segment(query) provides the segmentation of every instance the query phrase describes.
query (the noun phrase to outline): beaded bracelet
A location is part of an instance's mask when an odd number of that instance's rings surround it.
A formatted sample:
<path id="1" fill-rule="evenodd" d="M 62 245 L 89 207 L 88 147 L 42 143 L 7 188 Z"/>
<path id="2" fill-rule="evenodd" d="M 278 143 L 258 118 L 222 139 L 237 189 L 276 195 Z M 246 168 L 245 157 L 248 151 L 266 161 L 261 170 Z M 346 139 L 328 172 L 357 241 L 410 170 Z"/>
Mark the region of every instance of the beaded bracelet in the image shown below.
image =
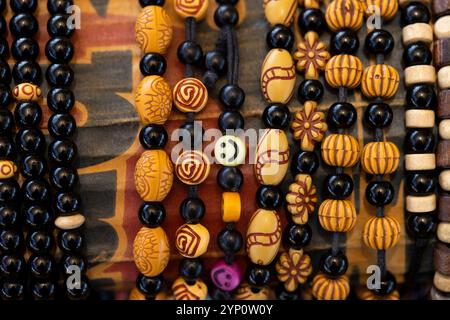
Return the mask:
<path id="1" fill-rule="evenodd" d="M 434 0 L 432 6 L 433 14 L 436 19 L 434 25 L 434 34 L 436 38 L 434 45 L 434 63 L 437 69 L 437 78 L 439 90 L 437 102 L 437 115 L 440 121 L 438 128 L 440 140 L 436 149 L 437 167 L 441 170 L 439 174 L 439 184 L 440 190 L 438 204 L 438 211 L 437 242 L 434 247 L 434 266 L 436 270 L 430 295 L 432 300 L 450 300 L 450 193 L 450 159 L 448 155 L 450 154 L 450 53 L 450 5 L 448 1 Z"/>
<path id="2" fill-rule="evenodd" d="M 170 192 L 173 182 L 173 164 L 164 149 L 168 139 L 168 135 L 163 125 L 169 117 L 172 106 L 172 95 L 171 90 L 166 80 L 162 77 L 166 70 L 166 62 L 164 56 L 171 42 L 173 33 L 173 25 L 171 19 L 163 7 L 165 0 L 139 0 L 142 8 L 135 25 L 136 39 L 144 55 L 140 62 L 140 69 L 144 77 L 136 89 L 135 98 L 135 105 L 141 121 L 145 125 L 140 129 L 139 139 L 140 143 L 145 150 L 137 161 L 134 175 L 136 191 L 144 202 L 139 210 L 139 220 L 143 225 L 135 237 L 133 248 L 133 253 L 136 266 L 140 273 L 136 282 L 137 290 L 132 290 L 129 298 L 133 300 L 154 299 L 161 290 L 163 281 L 162 273 L 170 260 L 170 247 L 167 235 L 161 226 L 166 214 L 162 202 Z"/>
<path id="3" fill-rule="evenodd" d="M 345 300 L 349 294 L 350 290 L 349 280 L 345 273 L 348 267 L 348 261 L 346 256 L 339 248 L 339 234 L 353 230 L 356 223 L 356 210 L 352 201 L 348 199 L 351 195 L 353 190 L 353 182 L 351 176 L 343 172 L 345 168 L 350 168 L 357 164 L 360 153 L 358 141 L 352 136 L 344 133 L 356 122 L 357 117 L 355 107 L 350 103 L 346 102 L 348 90 L 357 88 L 361 81 L 363 70 L 361 60 L 354 55 L 359 45 L 355 32 L 362 27 L 364 13 L 359 1 L 351 0 L 335 0 L 326 8 L 326 21 L 330 30 L 335 32 L 331 41 L 330 50 L 333 55 L 328 62 L 325 69 L 325 79 L 330 86 L 339 90 L 338 101 L 330 106 L 327 117 L 328 126 L 337 132 L 328 135 L 322 143 L 321 150 L 322 159 L 327 165 L 336 167 L 336 172 L 327 176 L 324 182 L 324 194 L 325 198 L 318 209 L 319 222 L 324 229 L 332 233 L 332 245 L 331 252 L 322 257 L 320 265 L 321 272 L 314 277 L 312 285 L 312 295 L 319 300 Z"/>

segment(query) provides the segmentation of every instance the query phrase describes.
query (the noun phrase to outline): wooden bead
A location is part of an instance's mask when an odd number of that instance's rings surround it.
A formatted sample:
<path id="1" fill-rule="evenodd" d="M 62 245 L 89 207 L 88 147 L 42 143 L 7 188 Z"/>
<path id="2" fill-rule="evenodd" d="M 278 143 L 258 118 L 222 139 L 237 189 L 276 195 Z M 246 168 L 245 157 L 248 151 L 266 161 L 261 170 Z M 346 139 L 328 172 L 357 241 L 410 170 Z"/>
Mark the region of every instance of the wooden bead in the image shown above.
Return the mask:
<path id="1" fill-rule="evenodd" d="M 372 291 L 367 289 L 368 288 L 363 288 L 365 289 L 358 293 L 358 298 L 359 300 L 372 301 L 395 301 L 400 299 L 400 295 L 398 291 L 396 290 L 395 290 L 389 294 L 381 296 L 382 295 L 378 295 Z"/>
<path id="2" fill-rule="evenodd" d="M 447 66 L 440 68 L 437 75 L 439 88 L 442 89 L 446 89 L 450 88 L 450 66 Z"/>
<path id="3" fill-rule="evenodd" d="M 450 38 L 445 38 L 447 39 L 436 40 L 434 43 L 434 48 L 433 52 L 434 56 L 434 63 L 435 67 L 439 69 L 440 68 L 447 65 L 450 65 Z"/>
<path id="4" fill-rule="evenodd" d="M 178 277 L 174 282 L 172 286 L 172 290 L 175 298 L 175 300 L 205 300 L 207 296 L 207 287 L 205 283 L 201 279 L 197 279 L 194 284 L 188 284 L 182 277 Z"/>
<path id="5" fill-rule="evenodd" d="M 174 8 L 176 13 L 182 18 L 186 18 L 193 17 L 198 21 L 202 20 L 205 16 L 209 5 L 209 0 L 174 0 Z"/>
<path id="6" fill-rule="evenodd" d="M 135 97 L 135 106 L 140 117 L 140 121 L 144 124 L 164 124 L 170 115 L 172 107 L 172 95 L 170 87 L 163 77 L 152 75 L 154 76 L 148 76 L 142 79 L 136 90 Z"/>
<path id="7" fill-rule="evenodd" d="M 355 56 L 346 54 L 341 54 L 332 57 L 328 62 L 326 66 L 325 73 L 325 78 L 328 84 L 334 88 L 345 87 L 351 89 L 356 88 L 361 82 L 363 71 L 363 67 L 361 62 L 359 58 Z"/>
<path id="8" fill-rule="evenodd" d="M 265 185 L 278 185 L 284 178 L 289 166 L 289 160 L 290 150 L 287 137 L 284 131 L 277 129 L 266 129 L 260 138 L 256 150 L 255 163 L 254 167 L 255 173 L 258 183 Z"/>
<path id="9" fill-rule="evenodd" d="M 313 101 L 306 101 L 302 110 L 295 113 L 294 118 L 291 124 L 291 128 L 293 133 L 293 138 L 296 140 L 300 140 L 300 144 L 301 150 L 308 151 L 313 151 L 316 143 L 322 141 L 325 133 L 328 127 L 325 120 L 325 116 L 323 112 L 317 110 L 317 102 Z"/>
<path id="10" fill-rule="evenodd" d="M 394 218 L 385 216 L 387 217 L 373 217 L 369 219 L 366 223 L 364 227 L 363 234 L 363 240 L 366 246 L 373 249 L 381 250 L 385 250 L 390 248 L 396 245 L 400 237 L 400 225 L 398 221 Z"/>
<path id="11" fill-rule="evenodd" d="M 134 240 L 133 249 L 134 260 L 137 267 L 140 272 L 141 273 L 148 277 L 154 277 L 162 273 L 168 264 L 170 257 L 170 248 L 168 238 L 165 231 L 160 227 L 152 228 L 142 227 L 137 234 Z"/>
<path id="12" fill-rule="evenodd" d="M 363 22 L 363 18 L 364 14 L 363 9 L 360 5 L 359 1 L 355 0 L 334 0 L 327 6 L 326 13 L 325 17 L 329 28 L 334 32 L 336 32 L 342 29 L 350 29 L 355 31 L 361 28 Z"/>
<path id="13" fill-rule="evenodd" d="M 440 140 L 438 143 L 436 152 L 437 162 L 437 166 L 441 168 L 450 168 L 450 140 Z"/>
<path id="14" fill-rule="evenodd" d="M 436 81 L 436 72 L 434 66 L 430 65 L 414 65 L 404 69 L 404 73 L 405 81 L 406 86 L 409 86 L 420 83 L 425 83 L 434 84 Z"/>
<path id="15" fill-rule="evenodd" d="M 184 78 L 177 82 L 177 83 L 173 89 L 173 101 L 177 109 L 182 112 L 192 112 L 197 113 L 204 109 L 207 103 L 208 99 L 208 92 L 203 82 L 195 78 Z"/>
<path id="16" fill-rule="evenodd" d="M 221 290 L 228 292 L 232 291 L 238 287 L 242 279 L 242 274 L 240 269 L 236 262 L 232 262 L 231 264 L 226 263 L 225 260 L 218 260 L 214 265 L 211 270 L 210 277 L 215 286 Z"/>
<path id="17" fill-rule="evenodd" d="M 261 89 L 263 96 L 268 102 L 285 104 L 288 103 L 292 96 L 294 91 L 296 75 L 294 62 L 289 51 L 282 49 L 275 48 L 275 49 L 270 50 L 266 56 L 262 65 L 260 81 Z"/>
<path id="18" fill-rule="evenodd" d="M 145 201 L 160 201 L 164 200 L 170 191 L 173 183 L 173 165 L 168 156 L 164 150 L 148 150 L 143 153 L 136 164 L 134 177 L 136 190 L 140 196 Z"/>
<path id="19" fill-rule="evenodd" d="M 361 164 L 362 168 L 366 173 L 374 175 L 379 175 L 392 174 L 398 169 L 400 157 L 400 152 L 398 148 L 394 143 L 390 142 L 370 142 L 364 146 L 361 156 Z"/>
<path id="20" fill-rule="evenodd" d="M 432 195 L 421 196 L 417 196 L 407 195 L 406 198 L 406 210 L 412 213 L 416 213 L 429 212 L 434 211 L 436 208 L 436 204 L 437 200 L 435 194 L 430 194 Z"/>
<path id="21" fill-rule="evenodd" d="M 255 292 L 252 289 L 250 285 L 246 282 L 244 282 L 239 286 L 235 294 L 235 299 L 238 300 L 268 300 L 269 298 L 270 293 L 269 288 L 265 287 L 263 287 L 259 290 Z"/>
<path id="22" fill-rule="evenodd" d="M 443 301 L 450 301 L 450 293 L 447 293 L 439 291 L 436 287 L 432 286 L 430 290 L 430 300 Z"/>
<path id="23" fill-rule="evenodd" d="M 349 281 L 348 277 L 344 275 L 333 278 L 329 278 L 324 274 L 320 273 L 314 277 L 312 284 L 312 293 L 315 298 L 319 300 L 346 300 L 350 292 L 350 288 Z"/>
<path id="24" fill-rule="evenodd" d="M 446 16 L 441 17 L 435 21 L 434 26 L 434 33 L 437 39 L 439 39 L 450 38 L 450 16 L 446 14 Z"/>
<path id="25" fill-rule="evenodd" d="M 281 221 L 276 211 L 262 209 L 258 209 L 252 216 L 249 222 L 246 239 L 246 249 L 249 257 L 252 262 L 259 265 L 268 265 L 273 261 L 277 254 L 281 243 L 282 230 L 281 229 Z"/>
<path id="26" fill-rule="evenodd" d="M 444 15 L 449 15 L 450 13 L 450 1 L 446 0 L 435 0 L 433 1 L 432 2 L 432 7 L 433 15 L 434 17 L 438 17 Z"/>
<path id="27" fill-rule="evenodd" d="M 30 83 L 20 83 L 14 87 L 13 94 L 14 98 L 18 101 L 38 101 L 42 96 L 42 91 L 40 87 L 34 84 Z"/>
<path id="28" fill-rule="evenodd" d="M 265 16 L 270 25 L 273 26 L 280 24 L 287 26 L 291 26 L 290 25 L 294 19 L 295 14 L 297 7 L 297 0 L 263 0 L 263 7 Z"/>
<path id="29" fill-rule="evenodd" d="M 325 199 L 320 205 L 318 212 L 318 216 L 320 224 L 325 230 L 332 232 L 347 232 L 353 229 L 356 223 L 357 216 L 356 215 L 356 211 L 353 203 L 349 200 L 345 200 Z"/>
<path id="30" fill-rule="evenodd" d="M 405 157 L 405 169 L 408 171 L 434 170 L 436 167 L 436 158 L 434 153 L 429 153 L 427 154 L 406 154 Z"/>
<path id="31" fill-rule="evenodd" d="M 402 39 L 404 46 L 406 46 L 412 43 L 419 42 L 423 42 L 427 44 L 431 44 L 433 40 L 433 31 L 431 26 L 427 23 L 415 23 L 413 24 L 407 25 L 402 28 Z"/>
<path id="32" fill-rule="evenodd" d="M 312 272 L 312 268 L 310 256 L 305 254 L 302 249 L 298 250 L 293 249 L 289 249 L 289 251 L 285 252 L 280 255 L 279 259 L 276 264 L 276 268 L 277 276 L 278 280 L 283 283 L 285 288 L 288 292 L 292 292 L 296 290 L 300 284 L 305 283 Z"/>
<path id="33" fill-rule="evenodd" d="M 137 301 L 142 301 L 146 300 L 146 298 L 144 294 L 140 292 L 137 288 L 133 288 L 130 292 L 128 299 L 128 300 Z"/>
<path id="34" fill-rule="evenodd" d="M 187 258 L 195 258 L 200 256 L 204 254 L 207 250 L 209 244 L 210 238 L 209 232 L 207 228 L 200 224 L 184 224 L 177 229 L 175 236 L 175 245 L 180 255 L 181 255 Z"/>
<path id="35" fill-rule="evenodd" d="M 444 119 L 446 120 L 442 120 L 439 124 L 439 135 L 441 139 L 448 140 L 450 139 L 450 119 Z"/>
<path id="36" fill-rule="evenodd" d="M 86 219 L 82 214 L 77 213 L 72 215 L 64 216 L 59 216 L 55 219 L 54 223 L 56 227 L 62 230 L 69 230 L 76 229 L 82 226 L 84 223 Z"/>
<path id="37" fill-rule="evenodd" d="M 373 14 L 373 10 L 368 10 L 366 9 L 374 6 L 377 7 L 379 11 L 379 15 L 380 15 L 386 20 L 390 20 L 394 18 L 398 10 L 398 3 L 397 1 L 387 0 L 365 0 L 360 2 L 360 3 L 364 3 L 365 5 L 366 10 L 365 11 L 367 16 L 369 16 Z"/>
<path id="38" fill-rule="evenodd" d="M 175 165 L 175 172 L 177 176 L 180 181 L 187 185 L 196 185 L 200 184 L 206 180 L 209 174 L 211 165 L 209 160 L 205 153 L 197 150 L 187 150 L 182 153 L 177 159 Z"/>
<path id="39" fill-rule="evenodd" d="M 214 151 L 214 155 L 217 162 L 224 166 L 237 166 L 242 164 L 245 162 L 246 154 L 246 148 L 245 144 L 242 139 L 236 136 L 230 135 L 224 135 L 217 140 L 215 144 Z"/>
<path id="40" fill-rule="evenodd" d="M 3 179 L 7 179 L 13 177 L 14 175 L 17 171 L 17 167 L 13 161 L 7 160 L 0 160 L 0 180 Z"/>
<path id="41" fill-rule="evenodd" d="M 433 281 L 434 286 L 441 291 L 446 293 L 450 293 L 450 276 L 448 276 L 444 275 L 439 272 L 435 272 L 435 273 Z"/>
<path id="42" fill-rule="evenodd" d="M 405 112 L 405 126 L 408 128 L 433 128 L 435 125 L 435 114 L 433 110 L 419 109 L 410 109 Z"/>
<path id="43" fill-rule="evenodd" d="M 352 167 L 358 162 L 359 158 L 359 145 L 357 140 L 352 136 L 344 134 L 331 134 L 326 137 L 322 143 L 321 147 L 321 151 L 322 157 L 326 164 L 331 166 L 348 167 Z"/>
<path id="44" fill-rule="evenodd" d="M 171 42 L 173 34 L 173 24 L 171 18 L 163 8 L 159 6 L 146 6 L 141 11 L 137 18 L 135 26 L 136 39 L 143 53 L 154 53 L 165 54 Z"/>
<path id="45" fill-rule="evenodd" d="M 441 188 L 445 191 L 450 191 L 450 170 L 443 170 L 439 175 L 439 184 Z"/>
<path id="46" fill-rule="evenodd" d="M 450 90 L 448 89 L 443 89 L 445 90 L 440 90 L 438 93 L 437 114 L 439 118 L 450 118 Z"/>
<path id="47" fill-rule="evenodd" d="M 330 54 L 327 50 L 327 46 L 324 41 L 320 41 L 318 33 L 314 31 L 309 31 L 304 35 L 304 40 L 299 42 L 297 46 L 297 50 L 294 54 L 294 58 L 296 61 L 296 67 L 299 72 L 304 72 L 305 79 L 319 79 L 319 72 L 325 70 L 326 64 L 330 58 Z"/>
<path id="48" fill-rule="evenodd" d="M 287 205 L 287 209 L 291 214 L 292 220 L 297 224 L 304 224 L 308 222 L 309 215 L 314 212 L 317 201 L 317 190 L 310 175 L 304 174 L 299 174 L 295 176 L 295 180 L 289 187 L 289 191 L 286 196 Z"/>
<path id="49" fill-rule="evenodd" d="M 225 223 L 238 222 L 240 218 L 241 214 L 241 198 L 239 192 L 223 192 L 222 194 L 221 211 L 221 215 L 222 219 Z"/>
<path id="50" fill-rule="evenodd" d="M 361 88 L 362 92 L 366 97 L 371 98 L 375 98 L 380 97 L 384 99 L 389 99 L 393 97 L 398 90 L 399 82 L 399 75 L 396 69 L 390 65 L 384 64 L 378 64 L 369 66 L 365 69 L 362 77 Z M 391 2 L 397 2 L 393 1 L 388 1 Z"/>
<path id="51" fill-rule="evenodd" d="M 450 244 L 450 222 L 441 222 L 438 224 L 437 231 L 437 238 L 441 241 L 445 243 Z"/>
<path id="52" fill-rule="evenodd" d="M 438 219 L 445 222 L 450 222 L 450 194 L 446 193 L 440 193 L 438 199 L 439 203 L 438 204 Z"/>
<path id="53" fill-rule="evenodd" d="M 450 276 L 450 246 L 446 244 L 441 242 L 437 242 L 434 247 L 434 252 L 433 259 L 434 265 L 437 271 L 445 275 Z"/>

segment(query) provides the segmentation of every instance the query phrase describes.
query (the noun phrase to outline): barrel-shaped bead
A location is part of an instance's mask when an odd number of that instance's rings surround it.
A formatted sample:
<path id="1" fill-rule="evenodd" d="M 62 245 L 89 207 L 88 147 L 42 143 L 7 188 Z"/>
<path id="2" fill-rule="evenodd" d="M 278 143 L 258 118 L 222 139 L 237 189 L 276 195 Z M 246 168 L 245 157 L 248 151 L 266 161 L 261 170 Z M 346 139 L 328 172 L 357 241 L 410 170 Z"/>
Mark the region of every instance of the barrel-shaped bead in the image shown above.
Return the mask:
<path id="1" fill-rule="evenodd" d="M 373 249 L 382 250 L 388 249 L 396 245 L 400 237 L 400 224 L 394 217 L 373 217 L 369 219 L 366 223 L 364 227 L 363 234 L 363 240 L 366 245 L 367 246 Z"/>
<path id="2" fill-rule="evenodd" d="M 312 293 L 315 298 L 319 300 L 346 300 L 350 292 L 349 278 L 345 275 L 333 278 L 327 277 L 324 273 L 320 273 L 314 277 L 312 285 Z"/>
<path id="3" fill-rule="evenodd" d="M 369 98 L 373 98 L 380 97 L 384 99 L 389 99 L 393 97 L 398 90 L 399 82 L 399 75 L 396 69 L 390 65 L 384 64 L 378 64 L 369 66 L 365 69 L 362 77 L 361 88 L 362 92 L 365 96 Z"/>
<path id="4" fill-rule="evenodd" d="M 325 15 L 328 26 L 334 33 L 341 29 L 350 29 L 355 31 L 361 28 L 363 21 L 364 12 L 361 6 L 359 1 L 355 0 L 334 0 L 327 6 L 326 15 Z"/>
<path id="5" fill-rule="evenodd" d="M 165 79 L 159 76 L 151 75 L 153 76 L 148 76 L 142 79 L 136 90 L 135 97 L 135 106 L 140 117 L 141 122 L 144 124 L 164 124 L 169 117 L 172 107 L 172 93 L 169 85 L 165 80 Z"/>
<path id="6" fill-rule="evenodd" d="M 365 145 L 362 151 L 361 158 L 361 162 L 362 168 L 366 173 L 376 175 L 381 174 L 379 175 L 391 174 L 395 172 L 398 168 L 399 164 L 400 154 L 398 147 L 394 143 L 385 141 L 387 142 L 371 142 Z"/>
<path id="7" fill-rule="evenodd" d="M 332 57 L 327 63 L 325 70 L 325 79 L 329 85 L 335 88 L 343 87 L 347 88 L 352 89 L 356 88 L 361 82 L 363 71 L 363 66 L 361 60 L 357 57 L 351 55 L 345 54 L 341 54 Z"/>
<path id="8" fill-rule="evenodd" d="M 165 54 L 171 42 L 173 35 L 173 24 L 171 19 L 165 9 L 159 6 L 146 6 L 141 11 L 137 18 L 135 26 L 136 39 L 143 53 L 154 53 Z"/>
<path id="9" fill-rule="evenodd" d="M 352 136 L 344 134 L 331 134 L 326 137 L 322 143 L 321 147 L 321 151 L 322 157 L 326 164 L 331 166 L 348 167 L 352 167 L 358 162 L 360 153 L 359 145 L 357 140 Z"/>
<path id="10" fill-rule="evenodd" d="M 321 204 L 318 210 L 318 215 L 321 226 L 326 230 L 332 232 L 347 232 L 353 229 L 356 223 L 357 216 L 356 215 L 356 210 L 353 203 L 349 200 L 325 199 Z"/>

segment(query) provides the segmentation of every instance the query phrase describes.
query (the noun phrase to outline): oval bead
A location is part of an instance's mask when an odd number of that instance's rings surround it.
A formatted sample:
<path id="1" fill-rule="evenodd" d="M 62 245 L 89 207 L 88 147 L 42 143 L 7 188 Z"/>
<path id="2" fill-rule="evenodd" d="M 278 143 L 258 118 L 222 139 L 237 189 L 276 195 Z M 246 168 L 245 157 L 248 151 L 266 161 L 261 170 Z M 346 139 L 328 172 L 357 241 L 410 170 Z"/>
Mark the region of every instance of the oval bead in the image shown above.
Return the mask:
<path id="1" fill-rule="evenodd" d="M 40 87 L 34 84 L 30 83 L 20 83 L 14 87 L 13 94 L 14 98 L 18 101 L 37 101 L 41 98 L 42 94 L 42 91 Z"/>
<path id="2" fill-rule="evenodd" d="M 260 184 L 267 185 L 278 185 L 284 178 L 289 166 L 289 160 L 290 150 L 287 138 L 284 131 L 277 129 L 266 129 L 263 134 L 258 143 L 256 150 L 255 162 L 254 169 L 257 180 Z"/>
<path id="3" fill-rule="evenodd" d="M 268 300 L 269 298 L 270 293 L 269 288 L 265 287 L 261 288 L 259 291 L 255 292 L 252 289 L 250 285 L 246 282 L 243 282 L 238 288 L 235 295 L 235 299 L 238 300 Z"/>
<path id="4" fill-rule="evenodd" d="M 328 84 L 334 88 L 345 87 L 351 89 L 356 88 L 361 82 L 363 72 L 363 68 L 361 60 L 357 57 L 351 55 L 345 54 L 341 54 L 332 57 L 327 63 L 325 70 L 325 78 Z"/>
<path id="5" fill-rule="evenodd" d="M 175 298 L 175 300 L 205 300 L 207 295 L 207 287 L 205 283 L 201 279 L 197 279 L 195 283 L 191 285 L 186 282 L 182 277 L 178 277 L 174 282 L 172 286 L 172 290 Z"/>
<path id="6" fill-rule="evenodd" d="M 322 143 L 321 147 L 321 151 L 322 157 L 326 164 L 331 166 L 348 167 L 352 167 L 358 162 L 359 158 L 359 145 L 357 140 L 353 136 L 342 134 L 331 134 L 326 137 Z"/>
<path id="7" fill-rule="evenodd" d="M 271 26 L 276 26 L 274 25 L 281 24 L 287 26 L 291 24 L 294 19 L 294 17 L 297 7 L 297 0 L 264 0 L 263 5 L 264 13 L 267 20 Z"/>
<path id="8" fill-rule="evenodd" d="M 400 237 L 400 227 L 399 223 L 395 218 L 389 217 L 371 217 L 366 223 L 364 227 L 363 234 L 363 240 L 366 245 L 367 246 L 373 249 L 382 250 L 388 249 L 396 245 Z"/>
<path id="9" fill-rule="evenodd" d="M 312 285 L 312 293 L 315 298 L 319 300 L 346 300 L 350 292 L 350 288 L 349 281 L 348 277 L 344 275 L 334 278 L 329 278 L 324 274 L 320 273 L 314 277 Z"/>
<path id="10" fill-rule="evenodd" d="M 135 186 L 138 193 L 144 201 L 163 201 L 170 191 L 173 183 L 173 166 L 168 156 L 164 150 L 148 150 L 143 153 L 136 164 L 134 177 L 135 179 Z"/>
<path id="11" fill-rule="evenodd" d="M 135 97 L 135 106 L 140 117 L 140 121 L 144 124 L 164 124 L 169 117 L 172 107 L 172 95 L 170 87 L 163 77 L 152 75 L 154 76 L 148 76 L 142 79 L 136 90 Z"/>
<path id="12" fill-rule="evenodd" d="M 238 265 L 234 261 L 232 264 L 228 264 L 221 260 L 215 264 L 211 270 L 211 279 L 215 286 L 224 291 L 231 291 L 238 287 L 240 283 L 242 278 L 242 274 Z"/>
<path id="13" fill-rule="evenodd" d="M 356 215 L 356 210 L 353 203 L 349 200 L 345 200 L 325 199 L 321 204 L 318 210 L 318 216 L 320 224 L 325 230 L 332 232 L 347 232 L 353 229 L 356 223 L 357 216 Z"/>
<path id="14" fill-rule="evenodd" d="M 284 283 L 284 286 L 287 291 L 292 292 L 296 290 L 300 284 L 305 283 L 312 272 L 312 267 L 311 260 L 309 255 L 304 254 L 303 250 L 288 249 L 290 250 L 281 254 L 278 261 L 276 265 L 277 276 L 280 281 Z"/>
<path id="15" fill-rule="evenodd" d="M 79 214 L 75 214 L 66 216 L 60 216 L 55 219 L 54 223 L 56 227 L 62 230 L 69 230 L 76 229 L 82 226 L 86 220 L 84 216 L 83 215 L 78 213 Z"/>
<path id="16" fill-rule="evenodd" d="M 208 0 L 174 0 L 174 8 L 176 13 L 182 18 L 187 18 L 192 17 L 196 19 L 197 21 L 201 20 L 205 17 L 207 10 L 209 2 Z"/>
<path id="17" fill-rule="evenodd" d="M 209 160 L 205 153 L 197 150 L 187 150 L 182 153 L 177 159 L 175 165 L 175 171 L 177 176 L 179 180 L 185 184 L 190 185 L 196 185 L 200 184 L 207 179 L 209 174 L 211 165 Z"/>
<path id="18" fill-rule="evenodd" d="M 217 140 L 215 144 L 214 151 L 215 158 L 217 162 L 224 166 L 237 166 L 242 164 L 245 162 L 246 154 L 246 147 L 243 141 L 238 137 L 230 135 L 226 135 L 221 137 Z"/>
<path id="19" fill-rule="evenodd" d="M 133 249 L 134 261 L 139 271 L 144 275 L 148 277 L 153 277 L 158 275 L 163 272 L 169 262 L 170 254 L 170 248 L 168 238 L 165 231 L 160 227 L 152 228 L 142 227 L 137 234 L 134 240 Z"/>
<path id="20" fill-rule="evenodd" d="M 334 33 L 342 29 L 349 29 L 355 31 L 361 28 L 363 21 L 364 12 L 362 7 L 360 6 L 360 2 L 356 0 L 334 0 L 328 5 L 325 16 L 328 26 Z"/>
<path id="21" fill-rule="evenodd" d="M 292 96 L 294 91 L 296 76 L 294 60 L 293 60 L 291 55 L 287 50 L 274 48 L 268 52 L 262 65 L 260 81 L 261 89 L 263 96 L 268 102 L 285 104 L 288 103 Z"/>
<path id="22" fill-rule="evenodd" d="M 13 177 L 17 170 L 17 167 L 13 161 L 7 160 L 0 160 L 0 179 L 7 179 Z"/>
<path id="23" fill-rule="evenodd" d="M 171 18 L 163 8 L 159 6 L 146 6 L 141 11 L 137 18 L 135 26 L 136 39 L 143 53 L 154 53 L 165 54 L 171 42 L 173 34 L 173 24 Z"/>
<path id="24" fill-rule="evenodd" d="M 399 75 L 396 69 L 390 65 L 384 64 L 378 64 L 369 66 L 365 69 L 362 77 L 361 88 L 362 92 L 365 96 L 369 98 L 373 98 L 380 97 L 384 99 L 389 99 L 393 97 L 398 90 L 399 82 Z"/>
<path id="25" fill-rule="evenodd" d="M 177 82 L 177 83 L 173 89 L 173 101 L 177 109 L 182 112 L 200 112 L 206 106 L 208 99 L 208 91 L 203 82 L 195 78 L 184 78 Z"/>
<path id="26" fill-rule="evenodd" d="M 259 265 L 267 265 L 271 263 L 277 255 L 281 242 L 281 235 L 282 235 L 280 219 L 276 211 L 262 209 L 258 209 L 250 219 L 247 231 L 246 242 L 246 250 L 252 262 Z"/>
<path id="27" fill-rule="evenodd" d="M 382 175 L 394 173 L 398 169 L 400 157 L 400 151 L 394 143 L 390 142 L 370 142 L 364 146 L 361 156 L 361 164 L 362 168 L 366 173 L 376 175 Z"/>
<path id="28" fill-rule="evenodd" d="M 367 17 L 373 14 L 373 9 L 372 11 L 368 10 L 367 12 L 367 8 L 373 6 L 377 7 L 379 11 L 379 15 L 383 17 L 386 20 L 390 20 L 395 17 L 396 14 L 398 9 L 398 3 L 397 1 L 385 0 L 363 0 L 365 1 L 360 1 L 360 4 L 363 8 Z"/>
<path id="29" fill-rule="evenodd" d="M 210 238 L 209 232 L 207 228 L 200 224 L 184 224 L 177 229 L 175 236 L 175 245 L 180 255 L 189 258 L 195 258 L 200 256 L 206 252 L 209 244 Z"/>
<path id="30" fill-rule="evenodd" d="M 304 224 L 308 222 L 309 215 L 314 212 L 317 201 L 317 190 L 310 175 L 304 174 L 299 174 L 295 176 L 295 181 L 289 187 L 289 191 L 286 196 L 287 209 L 291 214 L 292 220 L 297 224 Z"/>

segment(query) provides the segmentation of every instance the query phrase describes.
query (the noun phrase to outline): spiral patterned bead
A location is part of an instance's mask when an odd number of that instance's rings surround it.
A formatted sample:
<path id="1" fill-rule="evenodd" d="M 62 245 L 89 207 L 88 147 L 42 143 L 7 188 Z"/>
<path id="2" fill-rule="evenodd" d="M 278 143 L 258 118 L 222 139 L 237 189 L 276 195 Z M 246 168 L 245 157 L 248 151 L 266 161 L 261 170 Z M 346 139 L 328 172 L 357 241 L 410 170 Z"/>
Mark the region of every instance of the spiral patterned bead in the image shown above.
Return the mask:
<path id="1" fill-rule="evenodd" d="M 207 10 L 209 1 L 207 0 L 174 0 L 174 4 L 175 12 L 182 18 L 194 17 L 196 20 L 200 20 L 204 18 Z"/>
<path id="2" fill-rule="evenodd" d="M 353 229 L 356 223 L 357 216 L 356 215 L 356 210 L 353 204 L 350 200 L 345 200 L 325 199 L 321 204 L 318 211 L 319 222 L 324 229 L 331 232 L 347 232 Z"/>
<path id="3" fill-rule="evenodd" d="M 195 150 L 189 150 L 183 152 L 176 161 L 175 166 L 175 171 L 177 176 L 179 180 L 188 185 L 196 185 L 200 184 L 207 179 L 210 171 L 210 162 L 207 156 L 203 152 Z"/>
<path id="4" fill-rule="evenodd" d="M 391 142 L 370 142 L 364 146 L 361 155 L 361 162 L 362 168 L 366 173 L 376 175 L 382 175 L 394 173 L 398 169 L 400 157 L 400 153 L 399 150 L 395 144 Z"/>
<path id="5" fill-rule="evenodd" d="M 360 153 L 358 141 L 353 136 L 342 134 L 332 134 L 327 136 L 322 143 L 321 150 L 322 157 L 325 162 L 326 163 L 331 166 L 346 167 L 352 167 L 358 162 Z"/>
<path id="6" fill-rule="evenodd" d="M 400 237 L 400 225 L 398 221 L 394 218 L 390 217 L 371 217 L 366 223 L 364 227 L 363 234 L 363 240 L 366 245 L 367 246 L 373 249 L 382 250 L 388 249 L 396 245 Z"/>
<path id="7" fill-rule="evenodd" d="M 390 65 L 384 64 L 378 64 L 369 66 L 365 69 L 362 77 L 361 88 L 362 92 L 365 96 L 369 98 L 373 98 L 380 97 L 384 99 L 389 99 L 393 97 L 398 90 L 399 82 L 399 75 L 396 69 Z"/>
<path id="8" fill-rule="evenodd" d="M 361 28 L 363 21 L 363 17 L 364 13 L 362 8 L 357 0 L 335 0 L 327 7 L 326 14 L 326 21 L 329 27 L 333 32 L 337 32 L 338 30 L 347 28 L 355 31 Z"/>
<path id="9" fill-rule="evenodd" d="M 209 232 L 207 228 L 200 224 L 185 224 L 177 229 L 175 236 L 175 245 L 179 253 L 183 256 L 189 258 L 195 258 L 200 256 L 206 252 L 209 243 L 210 237 Z"/>
<path id="10" fill-rule="evenodd" d="M 382 16 L 385 20 L 390 20 L 395 17 L 396 14 L 398 9 L 398 3 L 397 1 L 385 0 L 360 0 L 360 4 L 367 16 L 369 16 L 374 13 L 373 10 L 370 10 L 370 7 L 374 7 L 378 8 L 379 12 L 375 12 Z"/>
<path id="11" fill-rule="evenodd" d="M 349 296 L 350 290 L 349 280 L 347 276 L 341 276 L 334 278 L 328 278 L 325 274 L 320 273 L 313 279 L 312 288 L 312 293 L 315 298 L 319 300 L 344 300 Z"/>
<path id="12" fill-rule="evenodd" d="M 177 82 L 173 90 L 173 101 L 178 110 L 182 112 L 199 112 L 206 106 L 208 99 L 208 93 L 207 89 L 201 81 L 195 78 L 185 78 Z"/>
<path id="13" fill-rule="evenodd" d="M 152 52 L 156 53 L 165 54 L 169 46 L 173 36 L 173 24 L 171 18 L 163 8 L 159 6 L 145 6 L 137 17 L 135 28 L 136 40 L 140 46 L 143 53 L 148 53 Z"/>
<path id="14" fill-rule="evenodd" d="M 325 70 L 325 78 L 328 84 L 334 88 L 345 87 L 351 89 L 356 88 L 361 82 L 363 71 L 363 66 L 361 60 L 357 57 L 351 55 L 345 54 L 341 54 L 332 57 L 327 63 Z"/>

